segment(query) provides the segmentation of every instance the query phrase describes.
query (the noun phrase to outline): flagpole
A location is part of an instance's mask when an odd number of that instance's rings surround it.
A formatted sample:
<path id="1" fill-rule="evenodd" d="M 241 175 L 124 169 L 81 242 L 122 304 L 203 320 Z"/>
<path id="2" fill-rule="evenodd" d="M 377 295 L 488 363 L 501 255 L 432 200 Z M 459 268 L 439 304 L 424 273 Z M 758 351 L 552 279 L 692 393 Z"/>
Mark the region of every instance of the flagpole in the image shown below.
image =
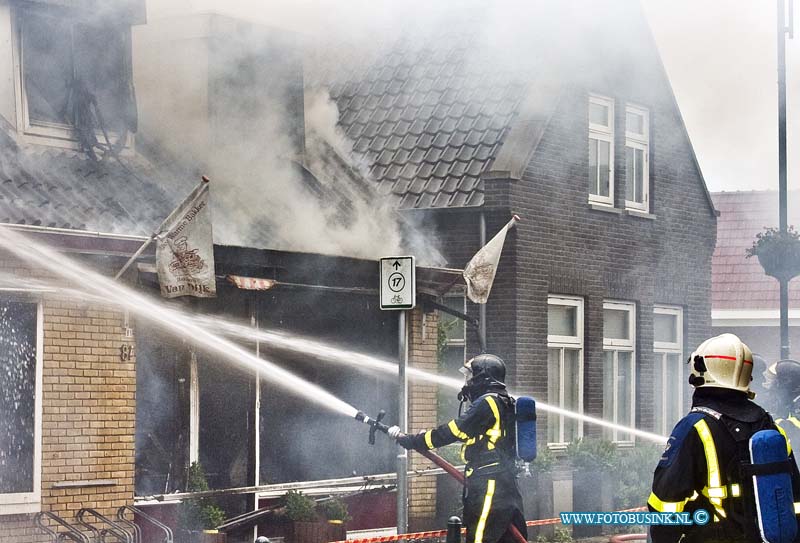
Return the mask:
<path id="1" fill-rule="evenodd" d="M 195 197 L 199 187 L 201 187 L 210 182 L 210 180 L 206 175 L 202 175 L 200 185 L 193 190 L 168 216 L 130 258 L 115 276 L 113 280 L 118 280 L 155 239 L 158 234 L 163 228 L 168 221 L 172 218 L 174 211 L 180 208 L 191 198 Z"/>

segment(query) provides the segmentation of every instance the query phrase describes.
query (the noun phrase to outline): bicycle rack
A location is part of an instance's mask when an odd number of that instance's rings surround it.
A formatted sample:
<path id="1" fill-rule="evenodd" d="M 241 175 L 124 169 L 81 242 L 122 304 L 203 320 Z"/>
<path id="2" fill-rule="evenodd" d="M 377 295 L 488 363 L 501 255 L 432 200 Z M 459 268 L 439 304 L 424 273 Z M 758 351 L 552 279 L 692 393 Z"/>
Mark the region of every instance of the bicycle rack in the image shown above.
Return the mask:
<path id="1" fill-rule="evenodd" d="M 106 517 L 95 510 L 90 508 L 82 508 L 76 514 L 76 518 L 77 522 L 91 531 L 94 535 L 96 543 L 105 543 L 109 540 L 105 539 L 110 535 L 119 543 L 135 543 L 134 538 L 135 536 L 130 533 L 119 524 Z M 98 520 L 106 526 L 99 530 L 83 518 L 87 513 Z"/>
<path id="2" fill-rule="evenodd" d="M 164 534 L 161 543 L 174 543 L 174 538 L 172 530 L 163 523 L 134 506 L 121 506 L 117 512 L 117 519 L 124 523 L 133 524 L 137 529 L 140 539 L 141 537 L 141 528 L 131 521 L 124 518 L 125 511 L 129 511 L 138 516 L 141 520 L 145 521 L 159 529 Z"/>
<path id="3" fill-rule="evenodd" d="M 53 543 L 60 543 L 69 540 L 75 543 L 92 543 L 89 537 L 82 532 L 78 530 L 59 516 L 51 512 L 40 512 L 35 515 L 34 522 L 39 529 L 46 534 L 53 537 Z M 46 518 L 66 529 L 66 532 L 59 532 L 46 525 L 42 519 Z"/>
<path id="4" fill-rule="evenodd" d="M 133 535 L 135 543 L 142 543 L 143 541 L 142 530 L 133 520 L 129 520 L 124 517 L 124 513 L 126 506 L 121 506 L 117 511 L 116 516 L 117 522 L 129 528 Z"/>

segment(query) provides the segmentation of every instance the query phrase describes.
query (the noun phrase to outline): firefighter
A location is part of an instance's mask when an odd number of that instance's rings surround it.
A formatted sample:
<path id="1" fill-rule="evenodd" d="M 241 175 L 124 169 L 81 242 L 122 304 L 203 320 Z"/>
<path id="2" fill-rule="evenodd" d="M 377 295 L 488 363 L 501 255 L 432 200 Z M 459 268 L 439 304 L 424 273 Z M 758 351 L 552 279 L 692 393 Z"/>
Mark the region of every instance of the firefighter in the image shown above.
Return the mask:
<path id="1" fill-rule="evenodd" d="M 674 542 L 761 542 L 762 526 L 774 527 L 778 522 L 767 517 L 766 507 L 756 508 L 756 494 L 767 487 L 764 483 L 758 491 L 752 480 L 761 481 L 757 466 L 751 459 L 751 443 L 761 443 L 750 439 L 759 430 L 778 429 L 769 414 L 751 400 L 754 395 L 750 390 L 753 353 L 736 335 L 724 334 L 704 341 L 688 360 L 690 371 L 689 383 L 695 387 L 691 411 L 674 428 L 655 471 L 648 507 L 651 511 L 668 512 L 692 512 L 702 509 L 708 512 L 709 521 L 706 525 L 678 526 L 651 526 L 651 535 L 653 543 Z M 769 466 L 781 469 L 786 488 L 779 489 L 788 495 L 794 495 L 794 505 L 787 498 L 781 513 L 792 520 L 789 528 L 794 534 L 800 491 L 800 476 L 795 463 L 784 461 Z M 784 437 L 774 432 L 779 454 L 794 459 Z"/>
<path id="2" fill-rule="evenodd" d="M 800 444 L 800 405 L 800 363 L 794 360 L 781 360 L 774 365 L 775 380 L 773 385 L 774 393 L 775 412 L 778 417 L 775 422 L 786 434 L 791 444 Z"/>
<path id="3" fill-rule="evenodd" d="M 459 400 L 471 402 L 466 412 L 434 429 L 411 435 L 402 434 L 397 427 L 392 427 L 388 432 L 405 449 L 430 450 L 459 441 L 463 442 L 462 457 L 466 463 L 465 471 L 466 481 L 463 493 L 463 521 L 466 528 L 466 543 L 503 543 L 515 541 L 506 533 L 512 522 L 524 536 L 527 532 L 523 512 L 522 500 L 517 481 L 514 400 L 508 393 L 504 384 L 506 369 L 502 359 L 492 354 L 481 354 L 466 362 L 460 370 L 465 376 L 465 384 L 459 395 Z"/>

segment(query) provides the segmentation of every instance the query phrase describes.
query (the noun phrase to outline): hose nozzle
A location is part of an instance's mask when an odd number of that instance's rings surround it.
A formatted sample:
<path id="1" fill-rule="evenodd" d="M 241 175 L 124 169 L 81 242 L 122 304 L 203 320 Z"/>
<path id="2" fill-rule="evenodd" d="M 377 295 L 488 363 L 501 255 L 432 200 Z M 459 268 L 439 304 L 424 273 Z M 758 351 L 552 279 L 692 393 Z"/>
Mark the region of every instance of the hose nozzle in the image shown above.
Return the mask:
<path id="1" fill-rule="evenodd" d="M 384 433 L 388 433 L 388 426 L 381 422 L 385 415 L 385 411 L 381 410 L 375 419 L 372 418 L 360 411 L 355 415 L 355 419 L 360 422 L 362 422 L 370 426 L 369 439 L 369 444 L 374 445 L 375 441 L 375 435 L 378 430 Z"/>

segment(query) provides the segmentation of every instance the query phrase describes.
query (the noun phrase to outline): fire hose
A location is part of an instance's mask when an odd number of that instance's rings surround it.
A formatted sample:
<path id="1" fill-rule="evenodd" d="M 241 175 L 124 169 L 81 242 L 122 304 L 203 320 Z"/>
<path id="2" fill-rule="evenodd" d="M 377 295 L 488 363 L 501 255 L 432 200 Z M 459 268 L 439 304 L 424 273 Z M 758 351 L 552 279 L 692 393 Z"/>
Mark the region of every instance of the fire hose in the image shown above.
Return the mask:
<path id="1" fill-rule="evenodd" d="M 464 474 L 440 456 L 428 450 L 416 450 L 422 455 L 449 474 L 464 486 L 466 483 L 466 478 Z M 389 426 L 381 422 L 386 413 L 382 410 L 374 419 L 361 412 L 356 413 L 355 419 L 370 426 L 369 443 L 374 445 L 376 431 L 380 431 L 388 435 Z M 515 525 L 510 524 L 507 531 L 517 543 L 527 543 L 526 539 Z"/>

